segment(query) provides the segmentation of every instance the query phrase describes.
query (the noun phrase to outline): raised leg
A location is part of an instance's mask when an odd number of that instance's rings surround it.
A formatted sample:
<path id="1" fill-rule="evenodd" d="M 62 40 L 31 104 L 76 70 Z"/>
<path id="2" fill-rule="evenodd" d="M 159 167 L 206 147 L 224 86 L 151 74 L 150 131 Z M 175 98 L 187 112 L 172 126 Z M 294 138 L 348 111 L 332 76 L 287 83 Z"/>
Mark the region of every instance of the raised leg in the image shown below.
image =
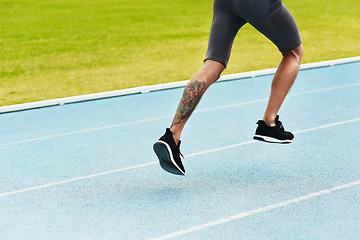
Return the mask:
<path id="1" fill-rule="evenodd" d="M 198 72 L 189 82 L 186 86 L 181 99 L 175 115 L 170 129 L 173 134 L 174 140 L 178 144 L 182 131 L 187 121 L 198 104 L 201 98 L 207 89 L 214 83 L 218 80 L 225 67 L 222 63 L 215 61 L 211 60 L 207 60 Z"/>

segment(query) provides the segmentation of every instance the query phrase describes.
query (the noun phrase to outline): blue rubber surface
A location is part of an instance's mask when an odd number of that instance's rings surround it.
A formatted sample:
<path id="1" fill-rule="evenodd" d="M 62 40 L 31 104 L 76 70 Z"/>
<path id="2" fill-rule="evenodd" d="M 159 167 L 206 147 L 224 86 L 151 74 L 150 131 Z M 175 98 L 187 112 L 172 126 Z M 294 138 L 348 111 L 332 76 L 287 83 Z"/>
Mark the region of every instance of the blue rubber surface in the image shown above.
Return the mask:
<path id="1" fill-rule="evenodd" d="M 360 181 L 360 62 L 301 71 L 279 114 L 286 129 L 295 133 L 295 141 L 287 145 L 269 144 L 252 140 L 257 120 L 262 118 L 266 105 L 272 79 L 271 75 L 246 79 L 216 83 L 207 92 L 183 131 L 181 152 L 186 156 L 183 161 L 186 171 L 184 177 L 169 174 L 161 169 L 152 148 L 153 143 L 162 135 L 171 122 L 183 90 L 182 88 L 12 113 L 0 114 L 0 239 L 147 239 L 171 235 L 176 239 L 357 239 L 360 235 L 360 182 L 342 189 L 231 220 L 232 216 L 273 205 L 345 184 Z M 220 219 L 227 219 L 224 223 L 209 224 Z"/>

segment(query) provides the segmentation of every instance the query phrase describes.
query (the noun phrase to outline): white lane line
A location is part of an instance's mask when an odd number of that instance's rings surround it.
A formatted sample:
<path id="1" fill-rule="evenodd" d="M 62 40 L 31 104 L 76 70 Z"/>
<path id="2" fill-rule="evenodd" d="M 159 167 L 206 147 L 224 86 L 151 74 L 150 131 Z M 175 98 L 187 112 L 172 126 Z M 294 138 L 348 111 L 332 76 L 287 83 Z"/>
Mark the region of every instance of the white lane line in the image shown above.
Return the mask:
<path id="1" fill-rule="evenodd" d="M 330 91 L 335 90 L 352 87 L 360 86 L 360 83 L 355 83 L 357 84 L 352 84 L 334 87 L 321 89 L 303 92 L 299 93 L 289 94 L 286 98 L 313 94 Z M 206 112 L 211 111 L 218 110 L 222 109 L 236 107 L 251 104 L 263 102 L 267 102 L 268 100 L 268 98 L 264 98 L 266 99 L 260 99 L 246 102 L 238 103 L 227 105 L 216 107 L 199 110 L 196 110 L 194 113 Z"/>
<path id="2" fill-rule="evenodd" d="M 317 127 L 305 129 L 306 130 L 301 130 L 294 132 L 294 134 L 303 133 L 311 131 L 319 130 L 320 129 L 327 128 L 335 126 L 342 125 L 355 122 L 360 121 L 360 118 L 357 118 L 353 119 L 340 122 L 329 124 Z"/>
<path id="3" fill-rule="evenodd" d="M 186 155 L 183 157 L 191 157 L 219 151 L 225 150 L 250 144 L 257 142 L 259 141 L 255 140 L 251 140 L 253 141 L 249 141 L 241 143 L 231 145 L 213 149 L 196 153 Z M 325 125 L 317 127 L 310 128 L 292 132 L 295 134 L 303 133 L 307 132 L 314 131 L 321 129 L 327 128 L 335 126 L 342 125 L 355 122 L 360 121 L 360 118 L 355 118 L 357 119 L 353 119 L 335 123 Z"/>
<path id="4" fill-rule="evenodd" d="M 190 157 L 206 154 L 219 151 L 225 150 L 241 146 L 251 144 L 257 142 L 256 140 L 251 140 L 253 141 L 249 141 L 241 143 L 231 145 L 218 148 L 212 149 L 205 151 L 200 152 L 186 155 L 183 157 Z"/>
<path id="5" fill-rule="evenodd" d="M 215 226 L 226 223 L 253 215 L 269 211 L 286 206 L 291 204 L 296 203 L 313 198 L 332 193 L 333 192 L 341 190 L 360 185 L 360 180 L 357 181 L 338 186 L 317 192 L 306 195 L 296 198 L 263 207 L 259 208 L 249 211 L 240 213 L 235 215 L 209 222 L 196 226 L 164 235 L 156 238 L 152 238 L 151 240 L 162 240 L 169 239 L 192 233 L 198 231 Z"/>
<path id="6" fill-rule="evenodd" d="M 0 193 L 0 197 L 2 197 L 31 191 L 36 190 L 42 189 L 55 186 L 69 183 L 81 180 L 97 177 L 125 171 L 144 167 L 154 165 L 158 163 L 156 160 L 155 162 L 151 162 L 139 165 L 132 166 L 118 169 L 112 170 L 106 172 L 98 173 L 66 180 L 51 183 L 23 189 Z M 249 141 L 231 145 L 200 152 L 186 155 L 183 157 L 191 157 L 210 153 L 224 150 L 233 148 L 259 142 L 255 140 L 251 140 L 253 141 Z M 360 118 L 354 119 L 340 122 L 307 129 L 298 131 L 293 133 L 302 133 L 311 131 L 315 131 L 320 129 L 327 128 L 340 125 L 351 123 L 358 121 L 360 121 Z"/>
<path id="7" fill-rule="evenodd" d="M 76 131 L 65 133 L 54 135 L 41 137 L 30 139 L 19 141 L 1 144 L 0 143 L 0 147 L 24 143 L 50 139 L 58 137 L 66 136 L 84 133 L 101 130 L 107 129 L 124 126 L 134 124 L 147 122 L 164 119 L 173 117 L 170 115 L 168 116 L 162 116 L 157 118 L 153 118 L 124 123 L 117 124 L 101 127 Z"/>
<path id="8" fill-rule="evenodd" d="M 101 127 L 82 130 L 65 133 L 54 135 L 35 138 L 24 140 L 6 143 L 0 144 L 0 147 L 8 146 L 13 145 L 31 142 L 51 139 L 53 138 L 66 136 L 85 133 L 95 131 L 118 127 L 135 124 L 171 118 L 174 116 L 172 114 L 167 116 L 160 116 L 160 117 L 141 120 L 124 123 L 117 124 Z M 235 107 L 268 101 L 267 97 L 266 99 L 261 99 L 245 102 L 227 105 L 216 107 L 198 110 L 195 111 L 194 114 L 198 113 L 205 112 L 213 111 L 222 109 Z M 360 82 L 355 84 L 352 84 L 322 89 L 293 94 L 289 94 L 286 98 L 318 93 L 323 92 L 358 86 L 360 86 Z"/>
<path id="9" fill-rule="evenodd" d="M 329 91 L 341 89 L 346 88 L 360 86 L 360 83 L 354 83 L 356 84 L 352 84 L 346 85 L 333 87 L 321 89 L 309 91 L 298 93 L 290 94 L 287 96 L 293 97 L 297 96 L 306 95 L 317 93 Z"/>
<path id="10" fill-rule="evenodd" d="M 46 184 L 41 185 L 23 189 L 0 193 L 0 197 L 1 197 L 22 193 L 37 190 L 51 187 L 55 186 L 69 183 L 81 180 L 83 180 L 96 177 L 101 176 L 107 175 L 124 171 L 140 168 L 152 165 L 154 165 L 159 162 L 149 162 L 151 163 L 147 163 L 139 165 L 122 168 L 108 171 L 106 172 L 98 173 L 80 177 L 75 178 Z"/>

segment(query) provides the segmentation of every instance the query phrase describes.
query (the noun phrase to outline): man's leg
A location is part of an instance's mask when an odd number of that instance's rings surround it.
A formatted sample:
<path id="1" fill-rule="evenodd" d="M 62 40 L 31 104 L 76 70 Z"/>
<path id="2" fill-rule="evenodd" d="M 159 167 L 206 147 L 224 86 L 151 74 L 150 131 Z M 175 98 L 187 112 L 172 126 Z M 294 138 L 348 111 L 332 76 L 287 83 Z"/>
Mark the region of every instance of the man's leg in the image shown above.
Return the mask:
<path id="1" fill-rule="evenodd" d="M 211 60 L 206 60 L 204 64 L 197 74 L 192 78 L 186 86 L 171 126 L 171 128 L 167 128 L 165 134 L 152 146 L 159 160 L 160 164 L 163 169 L 171 173 L 179 175 L 185 175 L 185 170 L 180 157 L 181 156 L 180 149 L 180 136 L 186 122 L 196 107 L 207 88 L 219 79 L 220 75 L 226 66 L 219 62 Z"/>
<path id="2" fill-rule="evenodd" d="M 273 79 L 270 97 L 268 103 L 263 119 L 265 123 L 269 126 L 275 126 L 275 119 L 280 108 L 285 98 L 293 84 L 296 78 L 299 71 L 300 64 L 304 51 L 302 44 L 291 51 L 282 52 L 283 58 L 277 70 Z"/>
<path id="3" fill-rule="evenodd" d="M 186 86 L 170 128 L 167 128 L 165 133 L 153 146 L 155 153 L 159 159 L 160 164 L 163 169 L 171 173 L 181 175 L 185 175 L 185 170 L 181 160 L 180 145 L 181 144 L 180 137 L 183 129 L 187 121 L 195 109 L 207 89 L 215 82 L 219 79 L 220 75 L 226 67 L 230 54 L 233 42 L 237 32 L 247 21 L 229 11 L 224 8 L 223 4 L 228 4 L 228 1 L 218 0 L 214 0 L 214 14 L 209 38 L 209 42 L 204 64 L 195 76 L 189 82 Z"/>
<path id="4" fill-rule="evenodd" d="M 215 61 L 211 60 L 207 60 L 198 72 L 189 82 L 186 86 L 181 99 L 175 115 L 170 129 L 173 134 L 173 137 L 177 145 L 178 144 L 181 134 L 185 124 L 194 110 L 198 104 L 201 98 L 207 89 L 209 87 L 218 80 L 225 67 L 222 63 Z"/>
<path id="5" fill-rule="evenodd" d="M 294 140 L 294 136 L 291 132 L 285 131 L 285 130 L 282 124 L 279 120 L 279 116 L 277 114 L 285 98 L 293 84 L 297 76 L 299 70 L 301 59 L 303 55 L 303 48 L 301 44 L 298 47 L 290 51 L 286 51 L 282 52 L 283 58 L 277 70 L 273 79 L 270 96 L 266 110 L 263 119 L 257 122 L 258 126 L 255 132 L 254 139 L 267 142 L 278 143 L 290 143 Z"/>

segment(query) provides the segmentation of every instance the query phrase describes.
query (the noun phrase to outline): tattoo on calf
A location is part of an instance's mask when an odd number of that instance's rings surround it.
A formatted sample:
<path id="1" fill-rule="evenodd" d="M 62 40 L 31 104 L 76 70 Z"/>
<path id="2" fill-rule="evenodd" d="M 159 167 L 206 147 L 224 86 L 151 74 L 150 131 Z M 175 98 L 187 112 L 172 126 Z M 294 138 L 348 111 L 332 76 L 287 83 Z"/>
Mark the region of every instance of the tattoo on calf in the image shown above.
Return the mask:
<path id="1" fill-rule="evenodd" d="M 195 81 L 188 84 L 185 89 L 181 100 L 173 121 L 171 126 L 173 126 L 187 120 L 190 116 L 196 107 L 205 91 L 206 91 L 206 87 L 205 82 L 201 82 Z"/>

